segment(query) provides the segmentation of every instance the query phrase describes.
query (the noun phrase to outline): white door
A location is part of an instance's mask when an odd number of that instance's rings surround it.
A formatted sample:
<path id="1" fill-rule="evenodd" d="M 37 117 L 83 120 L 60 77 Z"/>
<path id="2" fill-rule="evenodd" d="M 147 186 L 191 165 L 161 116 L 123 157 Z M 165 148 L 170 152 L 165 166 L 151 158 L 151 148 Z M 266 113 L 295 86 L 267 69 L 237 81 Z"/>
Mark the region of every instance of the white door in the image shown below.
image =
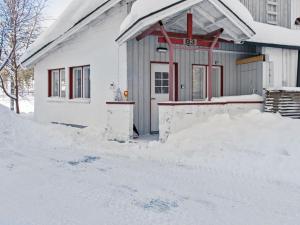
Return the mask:
<path id="1" fill-rule="evenodd" d="M 164 102 L 169 101 L 169 66 L 170 65 L 166 64 L 153 63 L 152 65 L 151 63 L 151 132 L 158 132 L 159 130 L 159 120 L 158 103 L 160 102 Z"/>

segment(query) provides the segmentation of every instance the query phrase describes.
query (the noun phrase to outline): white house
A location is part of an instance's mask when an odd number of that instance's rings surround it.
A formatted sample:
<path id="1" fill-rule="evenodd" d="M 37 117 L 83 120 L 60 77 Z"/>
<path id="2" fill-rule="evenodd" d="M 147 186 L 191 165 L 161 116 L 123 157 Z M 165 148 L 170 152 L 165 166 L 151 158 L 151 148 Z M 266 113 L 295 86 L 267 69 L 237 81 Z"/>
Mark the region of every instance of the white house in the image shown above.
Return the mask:
<path id="1" fill-rule="evenodd" d="M 299 4 L 299 0 L 274 0 L 270 1 L 226 0 L 94 0 L 88 1 L 74 0 L 53 26 L 44 33 L 32 46 L 23 58 L 23 66 L 34 67 L 36 91 L 35 102 L 35 117 L 37 121 L 97 127 L 108 131 L 110 139 L 125 140 L 131 137 L 134 123 L 141 134 L 160 132 L 161 139 L 165 139 L 169 133 L 186 127 L 209 114 L 227 111 L 232 113 L 262 107 L 262 98 L 244 96 L 253 94 L 262 95 L 265 88 L 274 87 L 296 87 L 300 79 L 299 61 L 300 37 L 297 22 L 300 12 L 293 7 Z M 213 98 L 224 96 L 243 96 L 236 98 Z M 252 4 L 262 4 L 260 10 Z"/>

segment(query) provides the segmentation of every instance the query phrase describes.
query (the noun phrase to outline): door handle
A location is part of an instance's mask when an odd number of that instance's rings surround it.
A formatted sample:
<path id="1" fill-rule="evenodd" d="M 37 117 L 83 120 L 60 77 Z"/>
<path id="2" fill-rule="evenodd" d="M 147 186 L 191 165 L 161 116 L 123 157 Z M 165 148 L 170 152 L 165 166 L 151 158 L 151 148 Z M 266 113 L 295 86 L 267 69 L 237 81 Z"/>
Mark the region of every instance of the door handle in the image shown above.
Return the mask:
<path id="1" fill-rule="evenodd" d="M 156 100 L 156 98 L 151 98 L 151 100 Z"/>

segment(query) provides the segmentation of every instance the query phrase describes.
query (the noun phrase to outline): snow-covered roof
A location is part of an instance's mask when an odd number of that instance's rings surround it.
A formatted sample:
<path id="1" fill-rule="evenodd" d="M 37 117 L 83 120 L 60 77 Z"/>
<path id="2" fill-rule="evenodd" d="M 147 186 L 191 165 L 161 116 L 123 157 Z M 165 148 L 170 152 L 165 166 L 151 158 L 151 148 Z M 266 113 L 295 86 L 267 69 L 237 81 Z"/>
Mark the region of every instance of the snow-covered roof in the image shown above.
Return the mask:
<path id="1" fill-rule="evenodd" d="M 256 35 L 246 41 L 248 42 L 252 42 L 257 43 L 261 45 L 266 45 L 283 46 L 295 48 L 300 48 L 300 30 L 294 30 L 278 26 L 262 23 L 258 22 L 254 22 L 253 24 L 254 30 L 255 28 Z"/>
<path id="2" fill-rule="evenodd" d="M 207 33 L 222 28 L 224 29 L 223 38 L 228 40 L 243 41 L 248 39 L 255 34 L 252 25 L 254 20 L 247 8 L 238 0 L 163 0 L 137 0 L 134 4 L 130 13 L 122 24 L 121 27 L 118 42 L 123 42 L 137 35 L 141 32 L 160 20 L 164 22 L 169 30 L 176 29 L 176 26 L 170 27 L 169 23 L 178 25 L 178 23 L 184 23 L 184 16 L 187 11 L 191 11 L 193 14 L 195 22 L 199 25 L 197 27 L 202 29 L 202 34 Z M 181 26 L 181 30 L 182 32 L 185 26 Z M 178 21 L 173 21 L 175 17 Z M 179 17 L 181 13 L 183 16 Z"/>
<path id="3" fill-rule="evenodd" d="M 67 33 L 72 34 L 73 29 L 79 29 L 81 25 L 85 24 L 91 21 L 96 17 L 102 14 L 106 11 L 122 0 L 73 0 L 62 14 L 53 25 L 44 32 L 31 46 L 26 52 L 22 59 L 24 65 L 29 64 L 25 61 L 27 61 L 34 56 L 42 53 L 49 49 L 55 45 L 59 44 L 66 36 Z"/>

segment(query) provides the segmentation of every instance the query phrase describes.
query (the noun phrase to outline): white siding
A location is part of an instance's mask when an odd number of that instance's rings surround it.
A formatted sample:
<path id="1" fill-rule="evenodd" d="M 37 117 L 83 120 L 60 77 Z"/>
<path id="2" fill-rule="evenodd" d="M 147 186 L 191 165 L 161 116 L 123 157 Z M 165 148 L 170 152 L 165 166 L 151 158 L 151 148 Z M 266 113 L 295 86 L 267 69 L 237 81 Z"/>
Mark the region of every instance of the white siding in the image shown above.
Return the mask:
<path id="1" fill-rule="evenodd" d="M 283 49 L 279 48 L 263 47 L 262 52 L 266 55 L 267 61 L 269 64 L 269 68 L 265 70 L 264 78 L 268 77 L 267 78 L 268 82 L 266 82 L 265 88 L 272 87 L 295 87 L 297 82 L 298 57 L 298 50 Z"/>
<path id="2" fill-rule="evenodd" d="M 126 64 L 120 62 L 121 67 L 118 66 L 119 62 L 118 58 L 120 57 L 120 61 L 126 61 L 126 46 L 119 48 L 115 40 L 119 32 L 120 25 L 127 13 L 127 7 L 124 6 L 113 9 L 103 18 L 87 27 L 70 40 L 48 55 L 41 61 L 35 65 L 36 92 L 35 105 L 35 117 L 38 121 L 47 123 L 50 122 L 57 122 L 89 126 L 96 126 L 99 128 L 104 128 L 106 124 L 106 101 L 113 100 L 113 91 L 111 87 L 113 83 L 117 86 L 119 81 L 123 83 L 119 85 L 123 88 L 127 88 L 127 80 L 120 76 L 127 76 L 126 71 Z M 47 74 L 48 69 L 59 68 L 66 67 L 66 72 L 67 82 L 69 82 L 69 67 L 77 66 L 90 65 L 91 73 L 91 102 L 74 100 L 54 101 L 48 97 L 48 83 Z"/>
<path id="3" fill-rule="evenodd" d="M 290 0 L 292 1 L 291 4 L 292 5 L 291 10 L 291 25 L 292 29 L 300 29 L 300 25 L 295 25 L 295 22 L 296 18 L 300 17 L 300 0 Z"/>

